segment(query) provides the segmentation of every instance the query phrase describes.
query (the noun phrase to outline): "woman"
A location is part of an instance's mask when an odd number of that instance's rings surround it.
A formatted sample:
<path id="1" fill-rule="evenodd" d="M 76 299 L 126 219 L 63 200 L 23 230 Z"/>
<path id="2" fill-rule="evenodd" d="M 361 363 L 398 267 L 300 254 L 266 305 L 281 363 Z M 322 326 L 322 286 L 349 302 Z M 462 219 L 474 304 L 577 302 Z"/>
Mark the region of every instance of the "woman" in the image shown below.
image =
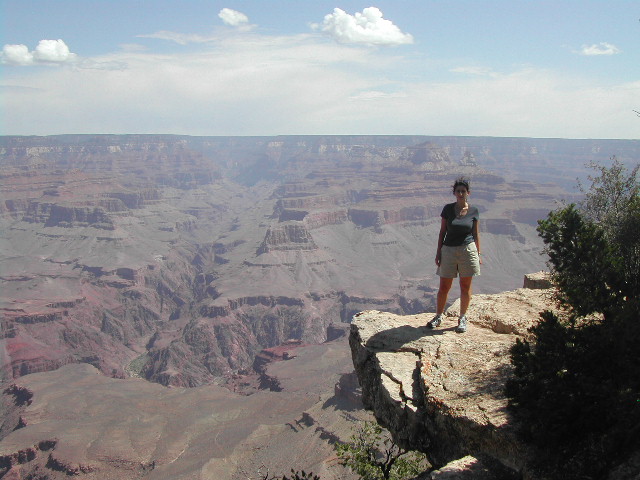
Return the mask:
<path id="1" fill-rule="evenodd" d="M 453 279 L 460 275 L 460 314 L 457 327 L 455 331 L 463 334 L 467 328 L 466 312 L 470 302 L 472 293 L 471 286 L 473 277 L 480 274 L 480 240 L 478 231 L 479 217 L 479 212 L 477 207 L 468 204 L 468 199 L 470 194 L 469 181 L 461 177 L 456 180 L 453 186 L 453 193 L 456 198 L 456 202 L 444 206 L 441 215 L 442 216 L 435 262 L 438 267 L 437 273 L 440 277 L 440 284 L 437 296 L 437 307 L 436 316 L 427 324 L 427 328 L 434 328 L 440 325 Z"/>

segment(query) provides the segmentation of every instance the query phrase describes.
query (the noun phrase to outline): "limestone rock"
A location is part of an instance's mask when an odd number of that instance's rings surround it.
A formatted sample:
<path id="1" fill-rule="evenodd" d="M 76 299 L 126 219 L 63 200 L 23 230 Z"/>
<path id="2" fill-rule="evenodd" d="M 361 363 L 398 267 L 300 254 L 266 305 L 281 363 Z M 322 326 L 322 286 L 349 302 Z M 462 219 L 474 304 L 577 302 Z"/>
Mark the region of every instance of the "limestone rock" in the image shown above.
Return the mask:
<path id="1" fill-rule="evenodd" d="M 552 288 L 543 289 L 537 286 L 528 287 L 493 295 L 478 294 L 473 296 L 472 302 L 466 315 L 474 325 L 491 330 L 498 334 L 513 334 L 527 337 L 529 328 L 538 320 L 540 312 L 555 308 Z M 459 298 L 445 311 L 445 316 L 458 318 L 459 313 Z"/>
<path id="2" fill-rule="evenodd" d="M 550 276 L 548 272 L 541 271 L 535 273 L 527 274 L 525 275 L 523 287 L 531 289 L 547 289 L 552 287 Z"/>
<path id="3" fill-rule="evenodd" d="M 433 313 L 405 316 L 372 310 L 356 314 L 351 325 L 350 342 L 355 369 L 361 384 L 363 404 L 373 411 L 378 421 L 389 430 L 400 445 L 427 453 L 435 466 L 441 468 L 450 462 L 469 456 L 482 459 L 483 469 L 493 472 L 504 470 L 497 479 L 515 475 L 533 478 L 529 465 L 535 453 L 530 445 L 522 443 L 516 434 L 519 425 L 507 409 L 507 400 L 503 393 L 505 380 L 512 374 L 509 351 L 517 336 L 527 335 L 527 330 L 539 319 L 539 312 L 552 306 L 550 289 L 521 289 L 496 295 L 475 295 L 467 315 L 471 323 L 467 333 L 462 335 L 456 333 L 458 302 L 451 306 L 440 329 L 426 329 L 426 323 L 433 317 Z M 442 468 L 437 479 L 448 478 Z"/>

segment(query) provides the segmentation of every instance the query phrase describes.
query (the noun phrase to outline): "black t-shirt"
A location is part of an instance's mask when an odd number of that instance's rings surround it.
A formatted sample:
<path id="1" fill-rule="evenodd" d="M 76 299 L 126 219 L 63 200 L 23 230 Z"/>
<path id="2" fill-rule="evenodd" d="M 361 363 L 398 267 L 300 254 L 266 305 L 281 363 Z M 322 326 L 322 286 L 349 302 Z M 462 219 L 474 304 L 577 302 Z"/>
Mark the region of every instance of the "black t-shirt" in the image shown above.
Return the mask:
<path id="1" fill-rule="evenodd" d="M 443 244 L 447 246 L 457 246 L 466 245 L 474 241 L 472 233 L 473 229 L 473 222 L 479 220 L 479 212 L 477 207 L 469 205 L 467 214 L 458 219 L 455 212 L 455 202 L 450 204 L 445 205 L 440 216 L 447 220 L 447 228 Z"/>

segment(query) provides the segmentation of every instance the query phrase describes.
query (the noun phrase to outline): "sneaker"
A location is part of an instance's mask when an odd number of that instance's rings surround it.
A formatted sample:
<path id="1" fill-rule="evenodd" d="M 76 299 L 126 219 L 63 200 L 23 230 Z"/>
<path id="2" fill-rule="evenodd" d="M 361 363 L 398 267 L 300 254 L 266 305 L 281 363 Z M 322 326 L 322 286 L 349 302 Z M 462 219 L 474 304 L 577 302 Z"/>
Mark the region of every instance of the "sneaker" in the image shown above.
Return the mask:
<path id="1" fill-rule="evenodd" d="M 467 319 L 465 315 L 464 315 L 459 318 L 459 322 L 458 325 L 455 330 L 458 333 L 462 333 L 466 332 L 467 328 Z"/>
<path id="2" fill-rule="evenodd" d="M 427 323 L 427 327 L 431 329 L 438 327 L 441 324 L 442 320 L 442 315 L 440 314 L 438 315 L 436 315 L 432 320 Z"/>

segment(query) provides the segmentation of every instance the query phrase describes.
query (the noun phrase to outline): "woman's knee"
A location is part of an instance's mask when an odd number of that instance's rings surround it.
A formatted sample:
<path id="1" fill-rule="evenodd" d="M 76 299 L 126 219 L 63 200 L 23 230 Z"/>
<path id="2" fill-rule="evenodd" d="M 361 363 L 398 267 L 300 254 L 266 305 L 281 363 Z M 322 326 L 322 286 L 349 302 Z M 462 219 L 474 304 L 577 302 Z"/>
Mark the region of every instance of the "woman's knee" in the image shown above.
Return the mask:
<path id="1" fill-rule="evenodd" d="M 448 293 L 452 286 L 453 280 L 454 279 L 440 277 L 439 293 Z"/>
<path id="2" fill-rule="evenodd" d="M 471 288 L 472 282 L 473 277 L 461 277 L 460 280 L 460 287 L 462 294 L 471 292 Z"/>

